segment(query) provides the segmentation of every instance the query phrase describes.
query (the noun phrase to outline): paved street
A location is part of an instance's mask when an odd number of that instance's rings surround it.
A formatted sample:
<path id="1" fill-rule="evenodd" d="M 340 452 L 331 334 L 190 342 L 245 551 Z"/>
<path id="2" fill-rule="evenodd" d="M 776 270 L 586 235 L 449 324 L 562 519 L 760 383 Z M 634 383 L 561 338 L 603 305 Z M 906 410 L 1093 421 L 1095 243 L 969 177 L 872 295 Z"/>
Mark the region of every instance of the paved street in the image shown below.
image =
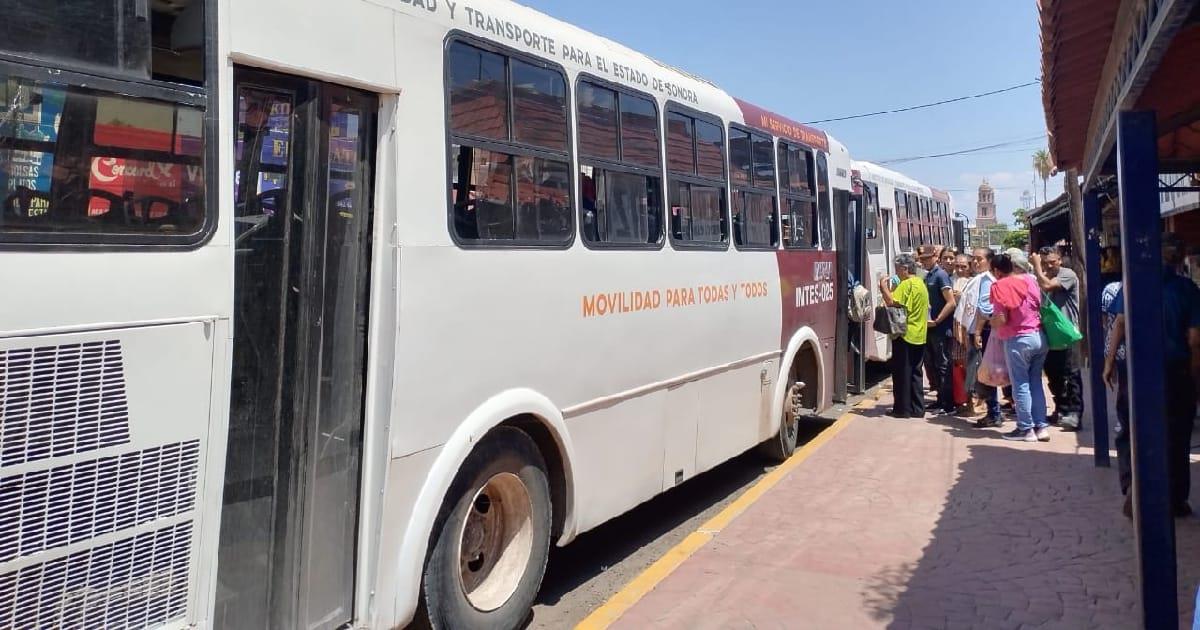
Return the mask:
<path id="1" fill-rule="evenodd" d="M 581 536 L 567 547 L 552 549 L 546 576 L 529 626 L 532 630 L 567 628 L 576 624 L 710 518 L 722 510 L 772 469 L 757 452 L 751 451 L 720 466 L 647 503 Z M 800 441 L 805 442 L 829 426 L 830 422 L 814 420 L 803 425 Z"/>
<path id="2" fill-rule="evenodd" d="M 616 628 L 951 628 L 980 627 L 1125 628 L 1139 626 L 1131 523 L 1120 514 L 1121 500 L 1114 471 L 1092 467 L 1091 435 L 1057 432 L 1049 444 L 1010 443 L 1000 440 L 998 430 L 978 430 L 959 420 L 898 421 L 883 415 L 891 403 L 886 395 L 859 408 L 842 430 L 662 581 L 617 621 Z M 1190 621 L 1200 568 L 1194 561 L 1180 561 L 1180 622 Z M 1200 558 L 1200 518 L 1178 522 L 1179 558 Z M 1200 476 L 1200 458 L 1193 457 L 1193 475 Z"/>

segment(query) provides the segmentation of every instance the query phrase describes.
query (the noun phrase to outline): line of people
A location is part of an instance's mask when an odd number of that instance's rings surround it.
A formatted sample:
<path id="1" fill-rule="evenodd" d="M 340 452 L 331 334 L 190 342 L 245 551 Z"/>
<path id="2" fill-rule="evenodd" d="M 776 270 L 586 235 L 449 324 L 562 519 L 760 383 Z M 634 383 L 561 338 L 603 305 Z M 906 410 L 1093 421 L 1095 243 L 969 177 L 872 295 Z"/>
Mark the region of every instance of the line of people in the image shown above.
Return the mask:
<path id="1" fill-rule="evenodd" d="M 996 255 L 988 248 L 976 248 L 968 255 L 923 245 L 915 256 L 903 255 L 895 258 L 896 276 L 879 278 L 886 305 L 904 309 L 906 324 L 904 334 L 893 341 L 892 369 L 894 400 L 891 416 L 899 418 L 924 418 L 928 407 L 943 415 L 973 418 L 980 415 L 978 401 L 985 407 L 974 425 L 981 428 L 1002 427 L 1007 411 L 1016 414 L 1016 428 L 1001 435 L 1006 439 L 1029 442 L 1050 441 L 1049 425 L 1056 424 L 1064 431 L 1080 431 L 1084 409 L 1079 345 L 1051 351 L 1041 316 L 1042 299 L 1049 299 L 1078 330 L 1080 319 L 1080 284 L 1077 273 L 1063 265 L 1062 252 L 1048 246 L 1029 256 L 1017 248 Z M 1167 233 L 1163 238 L 1163 310 L 1165 415 L 1160 421 L 1166 424 L 1171 498 L 1176 516 L 1190 516 L 1190 451 L 1200 387 L 1200 287 L 1179 272 L 1187 248 L 1179 238 Z M 1105 323 L 1104 381 L 1116 392 L 1116 443 L 1121 491 L 1125 494 L 1124 513 L 1131 517 L 1131 455 L 1129 389 L 1123 290 L 1116 255 L 1109 255 L 1100 305 Z M 1000 404 L 1001 391 L 977 379 L 989 345 L 1002 343 L 1004 370 L 1011 385 L 1001 389 L 1008 402 Z M 922 372 L 926 373 L 934 400 L 925 402 Z M 1054 414 L 1048 414 L 1043 376 L 1054 401 Z"/>
<path id="2" fill-rule="evenodd" d="M 975 422 L 978 427 L 1000 427 L 1005 421 L 997 390 L 976 379 L 989 342 L 1003 343 L 1003 356 L 1011 387 L 1005 388 L 1006 406 L 1016 414 L 1017 427 L 1003 436 L 1009 440 L 1049 441 L 1048 425 L 1055 424 L 1068 431 L 1080 430 L 1082 411 L 1082 385 L 1076 348 L 1051 351 L 1043 330 L 1040 312 L 1044 295 L 1050 299 L 1077 328 L 1079 319 L 1078 275 L 1062 264 L 1062 254 L 1050 247 L 1028 258 L 1017 248 L 996 256 L 989 248 L 977 248 L 969 256 L 938 247 L 922 246 L 915 257 L 906 255 L 896 258 L 897 277 L 879 279 L 886 304 L 905 309 L 907 326 L 904 334 L 893 342 L 893 385 L 895 400 L 891 415 L 901 418 L 922 418 L 926 411 L 921 374 L 923 367 L 936 398 L 931 405 L 942 414 L 969 417 L 978 415 L 976 400 L 984 401 L 985 414 Z M 1048 416 L 1042 377 L 1045 372 L 1055 403 L 1055 413 Z"/>

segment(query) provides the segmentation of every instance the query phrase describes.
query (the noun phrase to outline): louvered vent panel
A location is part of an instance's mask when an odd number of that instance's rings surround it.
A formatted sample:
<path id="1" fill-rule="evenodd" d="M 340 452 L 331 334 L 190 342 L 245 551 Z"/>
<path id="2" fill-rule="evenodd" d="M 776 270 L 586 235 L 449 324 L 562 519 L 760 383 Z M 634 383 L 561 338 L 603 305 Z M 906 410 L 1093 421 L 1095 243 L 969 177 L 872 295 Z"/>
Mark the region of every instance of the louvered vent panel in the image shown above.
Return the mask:
<path id="1" fill-rule="evenodd" d="M 128 409 L 121 346 L 119 339 L 93 342 L 0 351 L 0 467 L 88 451 L 129 442 Z"/>
<path id="2" fill-rule="evenodd" d="M 0 479 L 0 562 L 77 542 L 161 518 L 170 517 L 193 508 L 197 481 L 199 441 L 191 441 L 153 448 Z"/>
<path id="3" fill-rule="evenodd" d="M 191 528 L 189 522 L 86 550 L 9 573 L 0 575 L 0 628 L 11 628 L 15 630 L 62 628 L 143 628 L 158 625 L 182 617 L 186 612 Z"/>

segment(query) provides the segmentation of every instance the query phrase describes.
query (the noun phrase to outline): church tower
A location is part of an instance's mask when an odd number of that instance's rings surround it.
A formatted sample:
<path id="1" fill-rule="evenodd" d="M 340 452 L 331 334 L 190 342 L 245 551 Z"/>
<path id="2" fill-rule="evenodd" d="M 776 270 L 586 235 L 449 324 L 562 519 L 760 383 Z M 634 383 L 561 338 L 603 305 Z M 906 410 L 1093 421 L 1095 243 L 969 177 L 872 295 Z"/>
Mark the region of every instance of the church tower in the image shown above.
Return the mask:
<path id="1" fill-rule="evenodd" d="M 978 196 L 976 226 L 981 227 L 996 225 L 997 219 L 995 201 L 995 190 L 985 178 L 980 186 L 978 190 Z"/>

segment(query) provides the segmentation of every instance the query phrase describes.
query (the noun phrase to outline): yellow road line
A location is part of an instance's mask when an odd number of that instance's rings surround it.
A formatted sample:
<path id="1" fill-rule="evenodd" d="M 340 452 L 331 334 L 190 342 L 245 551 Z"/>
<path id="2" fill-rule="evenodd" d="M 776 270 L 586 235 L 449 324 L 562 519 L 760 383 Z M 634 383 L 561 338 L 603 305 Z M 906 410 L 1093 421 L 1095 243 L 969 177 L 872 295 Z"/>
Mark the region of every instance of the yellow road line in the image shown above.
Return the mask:
<path id="1" fill-rule="evenodd" d="M 769 490 L 822 446 L 843 430 L 854 418 L 853 412 L 846 412 L 832 425 L 802 447 L 789 459 L 764 476 L 744 493 L 661 557 L 577 625 L 575 630 L 602 630 L 607 628 L 652 590 L 688 558 L 710 541 L 726 526 L 745 511 Z M 856 408 L 875 402 L 871 397 L 859 402 Z"/>

